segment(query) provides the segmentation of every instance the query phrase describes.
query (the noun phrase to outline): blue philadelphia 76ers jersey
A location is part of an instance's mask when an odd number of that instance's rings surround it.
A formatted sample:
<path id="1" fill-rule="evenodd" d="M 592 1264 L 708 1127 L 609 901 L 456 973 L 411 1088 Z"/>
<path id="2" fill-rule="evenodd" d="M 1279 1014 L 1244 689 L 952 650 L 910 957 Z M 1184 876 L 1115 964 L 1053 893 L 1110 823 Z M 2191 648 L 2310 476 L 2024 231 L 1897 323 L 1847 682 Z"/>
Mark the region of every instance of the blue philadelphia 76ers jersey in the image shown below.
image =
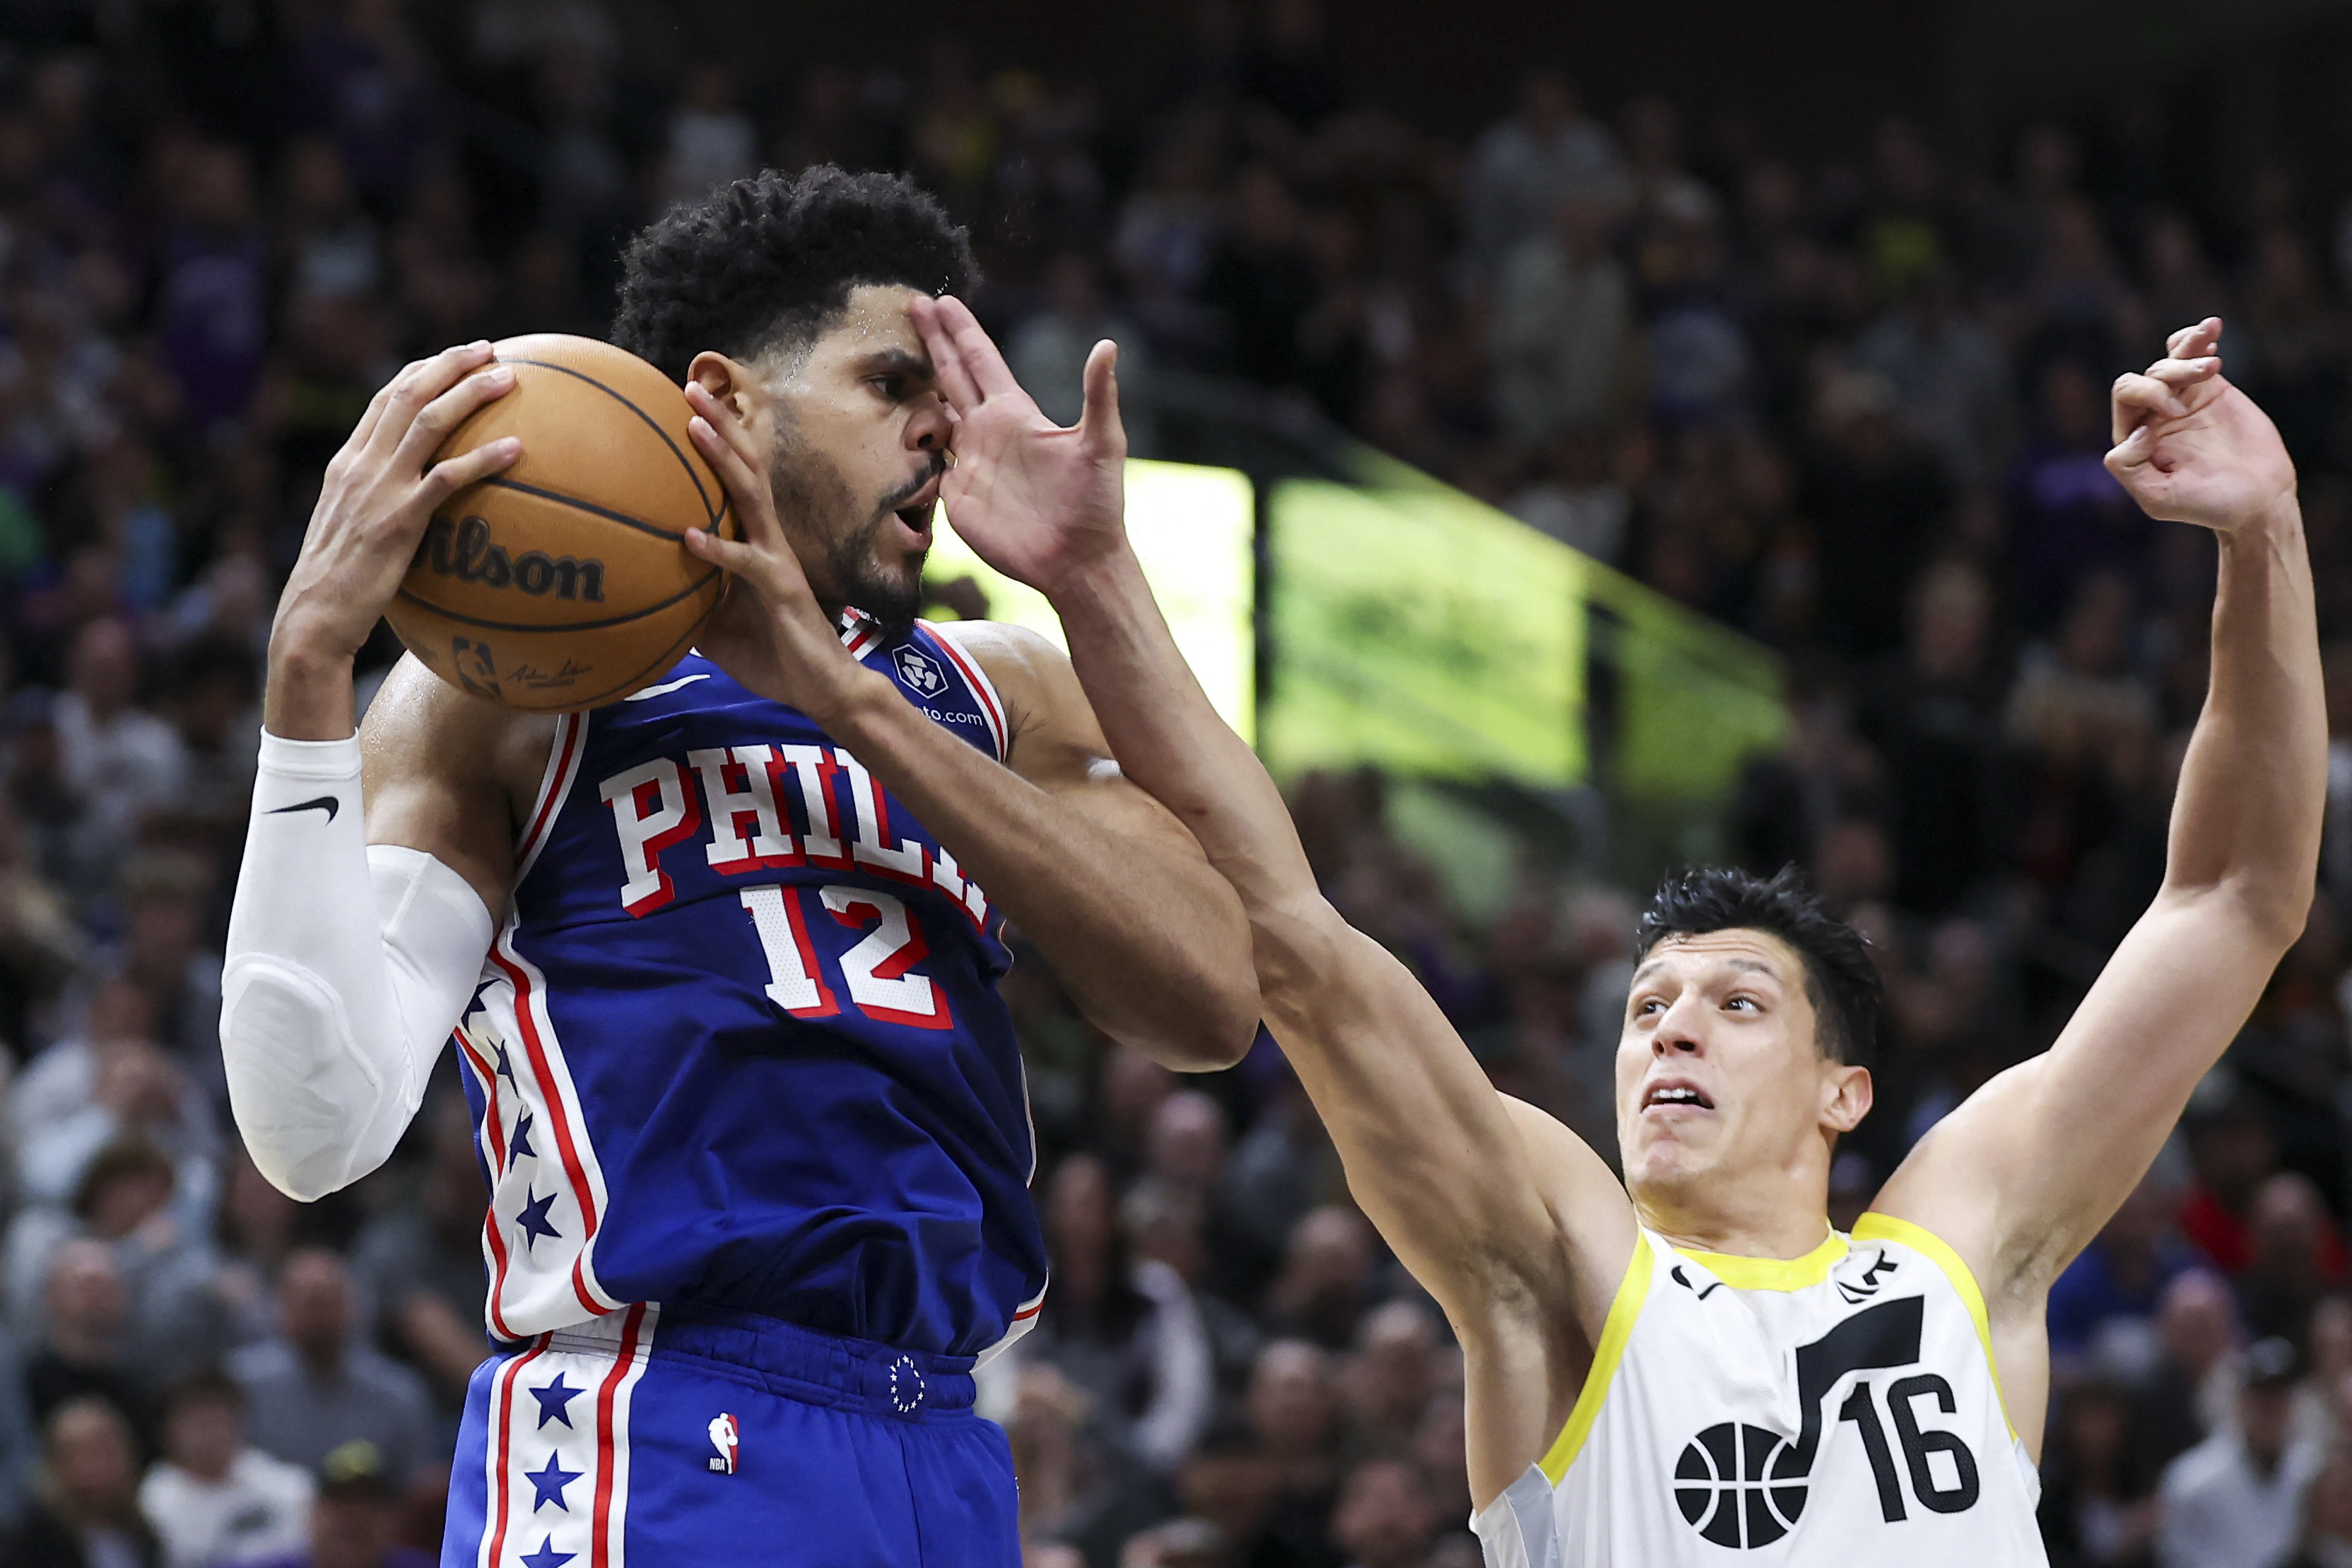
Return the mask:
<path id="1" fill-rule="evenodd" d="M 754 695 L 693 653 L 665 680 L 625 701 L 562 719 L 520 849 L 514 904 L 457 1038 L 492 1198 L 484 1224 L 491 1333 L 510 1342 L 642 1302 L 685 1302 L 764 1314 L 823 1332 L 945 1354 L 985 1354 L 1026 1329 L 1045 1290 L 1045 1253 L 1027 1186 L 1034 1161 L 1024 1074 L 1013 1027 L 993 986 L 1010 961 L 988 896 L 856 758 L 803 715 Z M 974 661 L 925 625 L 892 637 L 853 615 L 844 641 L 937 722 L 1001 760 L 1007 742 L 1002 705 Z"/>

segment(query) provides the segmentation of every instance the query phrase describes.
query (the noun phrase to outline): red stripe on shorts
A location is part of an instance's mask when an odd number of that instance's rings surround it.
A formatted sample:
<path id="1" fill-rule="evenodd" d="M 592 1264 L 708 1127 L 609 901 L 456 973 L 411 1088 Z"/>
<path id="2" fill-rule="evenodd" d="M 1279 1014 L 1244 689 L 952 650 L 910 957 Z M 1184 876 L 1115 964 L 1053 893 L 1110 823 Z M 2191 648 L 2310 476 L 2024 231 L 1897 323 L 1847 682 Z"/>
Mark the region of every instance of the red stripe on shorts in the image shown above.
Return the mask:
<path id="1" fill-rule="evenodd" d="M 597 1406 L 598 1472 L 593 1507 L 591 1568 L 609 1568 L 611 1557 L 610 1514 L 614 1486 L 615 1437 L 613 1411 L 619 1385 L 632 1369 L 646 1309 L 642 1303 L 629 1307 L 615 1363 L 600 1385 Z"/>
<path id="2" fill-rule="evenodd" d="M 512 1387 L 523 1364 L 541 1354 L 549 1342 L 544 1334 L 532 1346 L 509 1362 L 499 1376 L 498 1394 L 493 1401 L 496 1435 L 494 1441 L 496 1482 L 491 1501 L 492 1527 L 488 1560 L 494 1567 L 501 1563 L 509 1511 L 511 1398 Z"/>

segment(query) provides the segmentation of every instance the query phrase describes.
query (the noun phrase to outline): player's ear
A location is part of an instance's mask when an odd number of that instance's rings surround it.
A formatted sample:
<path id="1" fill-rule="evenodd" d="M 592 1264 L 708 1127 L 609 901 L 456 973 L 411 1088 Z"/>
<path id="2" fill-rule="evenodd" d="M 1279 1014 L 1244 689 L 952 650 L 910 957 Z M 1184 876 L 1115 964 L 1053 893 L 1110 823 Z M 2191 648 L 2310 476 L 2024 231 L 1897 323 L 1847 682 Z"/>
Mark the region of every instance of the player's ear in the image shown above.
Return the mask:
<path id="1" fill-rule="evenodd" d="M 715 399 L 725 404 L 740 418 L 748 418 L 750 413 L 748 396 L 754 387 L 754 381 L 749 368 L 725 355 L 706 350 L 697 355 L 688 366 L 688 380 L 699 385 Z"/>
<path id="2" fill-rule="evenodd" d="M 1824 1064 L 1823 1078 L 1824 1097 L 1821 1117 L 1822 1126 L 1841 1134 L 1852 1132 L 1866 1115 L 1874 1103 L 1874 1084 L 1869 1068 L 1830 1061 Z"/>

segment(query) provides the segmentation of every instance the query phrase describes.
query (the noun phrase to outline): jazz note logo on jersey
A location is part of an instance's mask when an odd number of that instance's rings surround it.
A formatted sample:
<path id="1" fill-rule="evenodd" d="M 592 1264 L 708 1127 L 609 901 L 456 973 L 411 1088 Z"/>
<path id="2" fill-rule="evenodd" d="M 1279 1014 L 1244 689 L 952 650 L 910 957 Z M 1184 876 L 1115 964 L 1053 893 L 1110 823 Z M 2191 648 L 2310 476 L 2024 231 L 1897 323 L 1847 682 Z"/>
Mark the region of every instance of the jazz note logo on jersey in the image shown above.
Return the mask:
<path id="1" fill-rule="evenodd" d="M 730 1414 L 722 1413 L 711 1418 L 709 1427 L 709 1436 L 717 1454 L 708 1459 L 708 1469 L 713 1472 L 732 1475 L 737 1469 L 739 1448 L 739 1432 L 736 1418 Z"/>
<path id="2" fill-rule="evenodd" d="M 1757 1426 L 1725 1421 L 1694 1437 L 1677 1460 L 1675 1482 L 1675 1500 L 1685 1518 L 1710 1542 L 1727 1547 L 1760 1548 L 1785 1536 L 1801 1514 L 1832 1394 L 1850 1374 L 1908 1368 L 1920 1361 L 1924 1301 L 1915 1296 L 1884 1301 L 1851 1315 L 1818 1340 L 1798 1347 L 1795 1357 L 1802 1426 L 1793 1439 Z M 1835 1422 L 1857 1427 L 1886 1523 L 1908 1518 L 1905 1482 L 1916 1504 L 1933 1513 L 1965 1512 L 1981 1495 L 1975 1458 L 1958 1434 L 1922 1427 L 1917 1401 L 1932 1399 L 1938 1413 L 1951 1415 L 1957 1406 L 1950 1383 L 1934 1373 L 1899 1377 L 1885 1386 L 1884 1401 L 1895 1435 L 1891 1442 L 1872 1382 L 1857 1380 L 1836 1411 Z M 1864 1277 L 1875 1287 L 1880 1270 L 1893 1271 L 1883 1259 Z"/>

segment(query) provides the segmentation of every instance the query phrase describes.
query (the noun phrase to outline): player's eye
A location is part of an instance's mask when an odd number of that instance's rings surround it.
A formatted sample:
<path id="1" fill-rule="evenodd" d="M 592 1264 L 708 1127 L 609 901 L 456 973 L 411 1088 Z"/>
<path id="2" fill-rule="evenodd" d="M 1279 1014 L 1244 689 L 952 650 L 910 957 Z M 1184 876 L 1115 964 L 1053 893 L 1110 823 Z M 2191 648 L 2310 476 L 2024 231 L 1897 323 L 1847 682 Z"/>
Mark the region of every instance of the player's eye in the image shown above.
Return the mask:
<path id="1" fill-rule="evenodd" d="M 898 374 L 891 374 L 876 378 L 873 383 L 880 393 L 892 402 L 903 402 L 908 394 L 908 378 Z"/>
<path id="2" fill-rule="evenodd" d="M 1753 997 L 1739 995 L 1727 999 L 1726 1006 L 1729 1009 L 1740 1009 L 1751 1011 L 1760 1011 L 1760 1004 Z"/>

